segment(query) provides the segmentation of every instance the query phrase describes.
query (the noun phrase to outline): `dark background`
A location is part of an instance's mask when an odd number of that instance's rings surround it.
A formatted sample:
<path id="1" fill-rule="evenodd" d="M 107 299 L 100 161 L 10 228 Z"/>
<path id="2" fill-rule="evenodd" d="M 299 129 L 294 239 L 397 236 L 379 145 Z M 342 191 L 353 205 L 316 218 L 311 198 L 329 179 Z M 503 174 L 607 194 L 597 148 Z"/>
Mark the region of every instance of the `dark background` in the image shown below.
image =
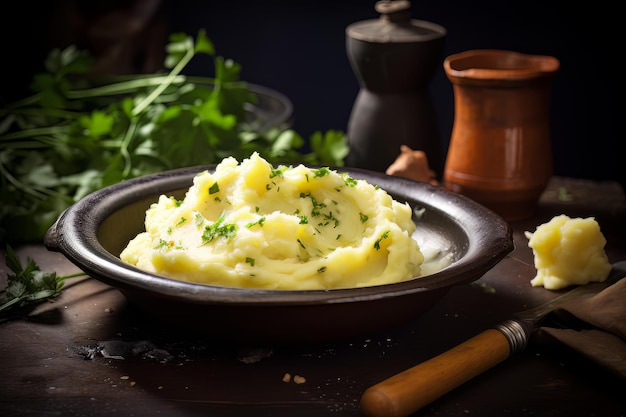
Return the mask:
<path id="1" fill-rule="evenodd" d="M 522 2 L 444 0 L 427 2 L 412 1 L 412 17 L 439 24 L 447 29 L 446 46 L 441 61 L 448 55 L 470 49 L 489 48 L 508 49 L 526 53 L 552 55 L 560 60 L 561 67 L 553 86 L 551 122 L 556 175 L 602 180 L 625 180 L 618 144 L 625 136 L 616 130 L 623 114 L 617 112 L 617 94 L 620 89 L 618 51 L 622 37 L 616 3 L 590 2 L 559 2 L 547 4 L 534 0 Z M 159 0 L 154 20 L 161 29 L 149 41 L 159 51 L 165 41 L 162 34 L 181 31 L 194 35 L 200 27 L 205 29 L 220 55 L 241 63 L 243 80 L 273 88 L 288 96 L 294 104 L 294 128 L 306 138 L 315 131 L 334 129 L 346 131 L 351 109 L 360 88 L 348 61 L 345 45 L 345 29 L 350 23 L 378 17 L 373 1 L 219 1 Z M 21 94 L 51 47 L 71 43 L 90 46 L 79 30 L 70 30 L 72 24 L 68 17 L 78 9 L 92 16 L 130 7 L 130 1 L 57 1 L 15 3 L 14 12 L 3 14 L 2 38 L 5 45 L 3 61 L 5 84 L 1 94 L 4 101 Z M 452 87 L 440 65 L 429 87 L 437 115 L 444 159 L 453 122 L 454 102 Z M 205 75 L 212 70 L 212 64 L 198 60 L 189 65 L 187 73 Z"/>

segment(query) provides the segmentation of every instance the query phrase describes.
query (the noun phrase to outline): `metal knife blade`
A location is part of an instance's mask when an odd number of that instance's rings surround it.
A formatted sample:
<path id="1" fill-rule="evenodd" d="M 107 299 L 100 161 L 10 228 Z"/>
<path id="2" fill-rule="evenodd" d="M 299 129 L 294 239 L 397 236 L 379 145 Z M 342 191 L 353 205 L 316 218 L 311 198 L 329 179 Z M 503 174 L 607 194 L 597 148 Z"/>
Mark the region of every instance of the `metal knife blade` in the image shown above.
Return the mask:
<path id="1" fill-rule="evenodd" d="M 570 300 L 586 298 L 594 295 L 613 284 L 626 275 L 626 261 L 614 264 L 611 272 L 605 281 L 583 285 L 579 286 L 552 300 L 532 308 L 514 314 L 512 318 L 495 326 L 495 329 L 503 333 L 510 345 L 510 355 L 523 351 L 526 347 L 533 332 L 536 331 L 545 316 L 564 303 Z"/>
<path id="2" fill-rule="evenodd" d="M 500 363 L 512 355 L 525 349 L 533 332 L 537 330 L 545 316 L 566 301 L 588 297 L 598 293 L 626 276 L 626 260 L 612 265 L 612 270 L 608 278 L 603 282 L 579 286 L 552 300 L 538 306 L 515 314 L 512 318 L 484 331 L 453 348 L 427 361 L 406 370 L 368 388 L 363 394 L 361 400 L 361 410 L 367 417 L 404 417 L 411 414 L 474 377 Z"/>

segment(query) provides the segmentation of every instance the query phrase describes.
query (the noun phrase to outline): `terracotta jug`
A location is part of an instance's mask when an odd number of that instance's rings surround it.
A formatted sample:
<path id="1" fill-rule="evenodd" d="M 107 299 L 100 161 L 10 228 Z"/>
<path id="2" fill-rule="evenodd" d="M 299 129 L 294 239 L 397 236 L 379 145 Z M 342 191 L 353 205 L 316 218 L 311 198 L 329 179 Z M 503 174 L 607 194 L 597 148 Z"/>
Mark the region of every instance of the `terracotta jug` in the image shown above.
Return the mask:
<path id="1" fill-rule="evenodd" d="M 346 159 L 347 165 L 384 172 L 400 153 L 402 144 L 425 152 L 434 169 L 441 173 L 442 167 L 435 164 L 441 159 L 441 144 L 434 107 L 428 91 L 428 85 L 442 59 L 446 29 L 436 24 L 411 18 L 410 1 L 401 0 L 397 1 L 377 1 L 375 7 L 380 17 L 353 23 L 346 28 L 346 40 L 347 56 L 361 88 L 354 103 L 348 124 L 347 135 L 350 152 Z"/>
<path id="2" fill-rule="evenodd" d="M 488 207 L 508 221 L 518 221 L 531 216 L 553 173 L 552 146 L 550 124 L 550 105 L 552 81 L 559 68 L 559 60 L 550 56 L 525 54 L 513 51 L 499 50 L 470 50 L 445 57 L 444 70 L 453 87 L 454 97 L 454 121 L 444 170 L 443 183 L 446 188 L 466 196 Z"/>

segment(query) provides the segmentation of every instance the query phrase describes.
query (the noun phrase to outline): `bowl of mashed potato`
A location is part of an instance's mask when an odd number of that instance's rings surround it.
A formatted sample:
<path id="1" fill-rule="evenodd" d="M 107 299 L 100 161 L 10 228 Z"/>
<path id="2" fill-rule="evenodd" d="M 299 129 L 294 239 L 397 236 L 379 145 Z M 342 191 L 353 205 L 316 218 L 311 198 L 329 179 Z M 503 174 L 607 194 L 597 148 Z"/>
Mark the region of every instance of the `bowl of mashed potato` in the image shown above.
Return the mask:
<path id="1" fill-rule="evenodd" d="M 44 241 L 49 250 L 60 252 L 89 275 L 119 289 L 127 299 L 148 314 L 219 339 L 263 343 L 321 342 L 367 335 L 404 324 L 430 308 L 454 286 L 475 281 L 513 250 L 512 229 L 501 217 L 465 197 L 425 183 L 356 168 L 271 164 L 255 153 L 240 162 L 230 157 L 215 165 L 185 168 L 132 179 L 92 193 L 64 212 L 47 233 Z"/>

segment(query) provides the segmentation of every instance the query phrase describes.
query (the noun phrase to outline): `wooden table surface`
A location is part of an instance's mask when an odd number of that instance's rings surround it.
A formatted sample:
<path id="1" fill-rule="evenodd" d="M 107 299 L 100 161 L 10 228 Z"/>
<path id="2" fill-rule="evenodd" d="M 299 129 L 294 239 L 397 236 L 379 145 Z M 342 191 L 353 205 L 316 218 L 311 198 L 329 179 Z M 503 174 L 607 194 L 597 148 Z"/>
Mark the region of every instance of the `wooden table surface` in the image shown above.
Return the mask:
<path id="1" fill-rule="evenodd" d="M 453 288 L 438 304 L 414 321 L 397 329 L 349 341 L 308 346 L 246 346 L 226 345 L 161 324 L 135 310 L 116 289 L 89 278 L 72 279 L 57 299 L 41 305 L 26 319 L 0 323 L 0 416 L 362 416 L 358 401 L 367 387 L 444 351 L 517 312 L 556 297 L 555 292 L 529 285 L 536 271 L 523 231 L 532 231 L 559 213 L 577 217 L 596 217 L 608 242 L 606 249 L 611 263 L 626 259 L 626 199 L 618 183 L 601 182 L 555 177 L 548 187 L 533 218 L 513 224 L 516 249 L 475 283 Z M 530 347 L 418 411 L 414 416 L 578 416 L 609 417 L 626 415 L 626 382 L 562 345 L 538 345 L 531 342 Z M 16 247 L 19 256 L 34 258 L 43 270 L 64 274 L 77 271 L 61 254 L 47 251 L 41 244 Z M 2 264 L 1 286 L 6 279 L 6 267 Z M 289 382 L 282 380 L 287 373 L 293 376 Z"/>

